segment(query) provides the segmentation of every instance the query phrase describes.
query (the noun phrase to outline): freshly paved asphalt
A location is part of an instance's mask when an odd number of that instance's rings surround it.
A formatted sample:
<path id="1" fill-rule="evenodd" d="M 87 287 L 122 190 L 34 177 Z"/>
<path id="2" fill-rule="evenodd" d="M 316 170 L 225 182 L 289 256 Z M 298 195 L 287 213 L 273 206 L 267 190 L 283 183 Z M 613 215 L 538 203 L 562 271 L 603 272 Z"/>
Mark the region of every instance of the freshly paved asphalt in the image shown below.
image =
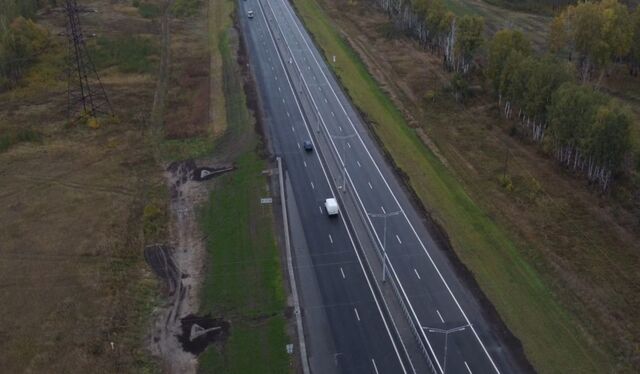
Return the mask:
<path id="1" fill-rule="evenodd" d="M 264 111 L 265 119 L 274 151 L 283 158 L 297 207 L 295 216 L 300 219 L 291 221 L 294 231 L 302 229 L 308 248 L 303 254 L 301 248 L 294 248 L 296 255 L 297 272 L 315 273 L 315 282 L 319 295 L 313 295 L 301 286 L 303 313 L 309 327 L 319 320 L 326 321 L 326 326 L 315 326 L 315 330 L 322 328 L 329 330 L 318 332 L 332 340 L 324 344 L 333 348 L 333 352 L 314 350 L 314 345 L 309 345 L 309 354 L 312 370 L 319 372 L 362 373 L 406 373 L 403 354 L 386 322 L 354 249 L 352 240 L 341 218 L 329 219 L 323 207 L 324 199 L 335 195 L 323 173 L 318 152 L 306 152 L 301 148 L 304 141 L 310 139 L 302 111 L 298 108 L 292 87 L 288 83 L 284 67 L 275 48 L 274 40 L 255 1 L 240 2 L 247 9 L 255 9 L 256 15 L 251 21 L 243 17 L 242 23 L 253 70 L 256 77 Z"/>
<path id="2" fill-rule="evenodd" d="M 302 231 L 308 247 L 304 253 L 297 253 L 298 274 L 314 272 L 317 293 L 300 290 L 306 320 L 326 320 L 325 331 L 319 333 L 328 338 L 323 353 L 314 355 L 314 347 L 310 344 L 309 353 L 312 369 L 349 373 L 394 373 L 411 372 L 412 362 L 423 358 L 407 356 L 387 314 L 371 284 L 370 276 L 358 255 L 344 215 L 337 219 L 328 219 L 322 205 L 324 199 L 337 194 L 336 183 L 346 176 L 348 192 L 358 204 L 381 249 L 385 247 L 388 258 L 389 275 L 396 285 L 414 323 L 423 328 L 417 333 L 439 373 L 476 373 L 517 372 L 515 361 L 494 332 L 477 300 L 459 279 L 443 250 L 438 247 L 389 166 L 368 133 L 365 125 L 339 86 L 287 0 L 240 0 L 241 23 L 254 73 L 256 77 L 273 151 L 283 158 L 300 221 L 290 223 Z M 301 147 L 304 140 L 327 144 L 327 148 L 305 153 Z M 249 9 L 255 12 L 253 20 L 244 16 Z M 343 166 L 343 170 L 331 169 L 330 164 Z"/>

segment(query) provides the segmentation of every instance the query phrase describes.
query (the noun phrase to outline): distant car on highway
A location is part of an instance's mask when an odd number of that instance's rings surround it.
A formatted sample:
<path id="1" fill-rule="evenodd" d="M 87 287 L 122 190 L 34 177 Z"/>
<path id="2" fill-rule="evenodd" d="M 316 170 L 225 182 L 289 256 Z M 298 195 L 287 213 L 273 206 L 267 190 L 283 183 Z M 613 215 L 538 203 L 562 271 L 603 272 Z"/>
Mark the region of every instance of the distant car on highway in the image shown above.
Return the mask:
<path id="1" fill-rule="evenodd" d="M 311 141 L 309 140 L 305 140 L 303 144 L 303 147 L 305 151 L 310 152 L 313 150 L 313 145 Z"/>
<path id="2" fill-rule="evenodd" d="M 250 10 L 247 13 L 248 18 L 250 19 L 254 18 L 254 11 Z"/>
<path id="3" fill-rule="evenodd" d="M 325 201 L 325 208 L 327 212 L 328 215 L 331 216 L 338 215 L 339 211 L 338 201 L 334 198 L 327 198 Z"/>

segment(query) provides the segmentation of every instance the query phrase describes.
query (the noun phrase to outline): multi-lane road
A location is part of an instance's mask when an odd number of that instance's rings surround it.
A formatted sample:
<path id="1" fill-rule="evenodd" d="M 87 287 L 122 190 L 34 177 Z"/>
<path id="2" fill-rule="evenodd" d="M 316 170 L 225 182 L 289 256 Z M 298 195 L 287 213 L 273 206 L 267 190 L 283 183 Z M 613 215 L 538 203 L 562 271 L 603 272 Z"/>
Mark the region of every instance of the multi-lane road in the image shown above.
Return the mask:
<path id="1" fill-rule="evenodd" d="M 272 150 L 283 159 L 288 183 L 293 236 L 296 277 L 299 281 L 310 367 L 314 373 L 406 373 L 432 371 L 439 373 L 507 373 L 520 371 L 510 349 L 498 338 L 477 299 L 460 279 L 443 251 L 433 239 L 392 170 L 367 132 L 367 128 L 337 82 L 289 3 L 285 0 L 239 0 L 240 23 L 258 88 Z M 373 275 L 371 262 L 384 260 L 386 284 L 394 285 L 394 300 L 381 291 L 380 274 Z M 323 207 L 324 199 L 334 196 L 343 204 L 343 211 L 337 219 L 329 219 Z M 302 147 L 304 140 L 314 143 L 314 151 L 306 152 Z M 412 329 L 413 335 L 403 333 L 402 325 Z M 246 16 L 250 9 L 255 15 L 251 19 Z"/>

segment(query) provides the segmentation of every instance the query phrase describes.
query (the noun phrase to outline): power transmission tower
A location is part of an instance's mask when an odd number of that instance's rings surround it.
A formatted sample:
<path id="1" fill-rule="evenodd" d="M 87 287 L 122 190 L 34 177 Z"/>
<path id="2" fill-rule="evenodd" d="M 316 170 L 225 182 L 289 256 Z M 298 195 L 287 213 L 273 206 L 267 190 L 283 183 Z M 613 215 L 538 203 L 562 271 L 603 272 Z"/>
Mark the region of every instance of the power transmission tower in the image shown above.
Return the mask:
<path id="1" fill-rule="evenodd" d="M 64 10 L 67 16 L 68 58 L 68 101 L 67 114 L 70 122 L 89 117 L 95 117 L 102 114 L 107 115 L 112 114 L 112 107 L 92 61 L 86 47 L 85 40 L 82 30 L 79 17 L 79 12 L 86 12 L 86 10 L 78 7 L 77 0 L 65 0 Z"/>

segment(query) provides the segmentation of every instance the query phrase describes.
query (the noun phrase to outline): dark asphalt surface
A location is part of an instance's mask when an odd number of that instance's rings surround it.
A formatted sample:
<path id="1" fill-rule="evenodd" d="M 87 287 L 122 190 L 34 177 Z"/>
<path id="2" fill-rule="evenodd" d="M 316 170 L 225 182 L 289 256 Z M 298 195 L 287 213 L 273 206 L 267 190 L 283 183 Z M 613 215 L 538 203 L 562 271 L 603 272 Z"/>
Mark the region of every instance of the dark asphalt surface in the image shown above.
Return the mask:
<path id="1" fill-rule="evenodd" d="M 289 84 L 271 34 L 255 1 L 242 1 L 244 13 L 251 8 L 257 15 L 249 21 L 245 16 L 241 20 L 252 66 L 256 77 L 274 152 L 282 157 L 294 194 L 299 222 L 291 221 L 290 225 L 302 228 L 311 255 L 304 259 L 310 265 L 295 270 L 315 273 L 319 297 L 309 297 L 301 287 L 302 310 L 306 319 L 322 319 L 327 321 L 328 336 L 333 340 L 328 344 L 336 350 L 325 357 L 315 357 L 313 346 L 309 346 L 310 363 L 319 362 L 318 367 L 325 368 L 330 367 L 339 373 L 406 373 L 401 352 L 394 340 L 355 252 L 351 238 L 341 218 L 329 219 L 323 207 L 324 200 L 334 194 L 323 172 L 317 152 L 305 152 L 302 148 L 303 141 L 310 139 L 302 111 L 297 105 L 292 88 Z"/>
<path id="2" fill-rule="evenodd" d="M 422 330 L 418 333 L 439 373 L 473 373 L 518 372 L 515 360 L 493 331 L 477 300 L 457 276 L 445 253 L 434 241 L 390 167 L 368 134 L 366 127 L 339 86 L 288 2 L 284 0 L 241 0 L 241 15 L 253 9 L 256 18 L 240 17 L 258 86 L 274 151 L 283 158 L 291 183 L 313 266 L 322 300 L 316 306 L 305 303 L 304 289 L 301 290 L 305 313 L 322 313 L 326 318 L 336 352 L 334 359 L 341 372 L 366 373 L 399 373 L 411 370 L 397 337 L 386 320 L 354 249 L 354 245 L 343 219 L 328 219 L 322 206 L 324 199 L 338 193 L 328 181 L 346 177 L 348 190 L 368 217 L 367 223 L 373 230 L 380 249 L 386 248 L 390 276 L 396 283 L 411 317 Z M 303 141 L 323 137 L 332 147 L 308 153 L 301 149 Z M 323 164 L 317 153 L 337 164 L 344 165 L 343 172 L 332 170 Z M 313 346 L 308 354 L 313 358 Z"/>

